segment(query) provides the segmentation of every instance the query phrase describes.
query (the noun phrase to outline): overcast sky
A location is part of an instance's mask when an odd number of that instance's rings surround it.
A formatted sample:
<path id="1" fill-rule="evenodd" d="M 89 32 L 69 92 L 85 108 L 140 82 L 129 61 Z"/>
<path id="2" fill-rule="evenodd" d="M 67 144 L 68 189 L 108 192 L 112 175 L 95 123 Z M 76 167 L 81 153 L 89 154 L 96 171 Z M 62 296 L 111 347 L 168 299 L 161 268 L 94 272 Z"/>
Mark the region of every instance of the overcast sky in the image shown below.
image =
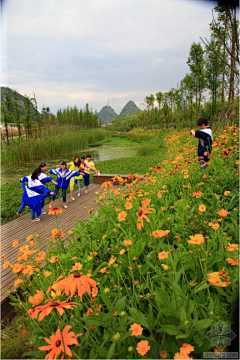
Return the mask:
<path id="1" fill-rule="evenodd" d="M 57 109 L 75 105 L 82 109 L 88 101 L 91 108 L 98 111 L 108 102 L 118 114 L 129 100 L 133 100 L 140 108 L 145 96 L 160 91 L 166 92 L 172 87 L 177 87 L 177 83 L 189 72 L 186 62 L 188 57 L 190 46 L 193 42 L 200 42 L 199 36 L 209 38 L 209 24 L 212 19 L 213 2 L 205 1 L 155 0 L 2 0 L 2 40 L 1 63 L 1 84 L 17 90 L 21 93 L 32 96 L 35 92 L 40 110 L 43 105 L 50 107 L 52 113 L 56 113 Z"/>

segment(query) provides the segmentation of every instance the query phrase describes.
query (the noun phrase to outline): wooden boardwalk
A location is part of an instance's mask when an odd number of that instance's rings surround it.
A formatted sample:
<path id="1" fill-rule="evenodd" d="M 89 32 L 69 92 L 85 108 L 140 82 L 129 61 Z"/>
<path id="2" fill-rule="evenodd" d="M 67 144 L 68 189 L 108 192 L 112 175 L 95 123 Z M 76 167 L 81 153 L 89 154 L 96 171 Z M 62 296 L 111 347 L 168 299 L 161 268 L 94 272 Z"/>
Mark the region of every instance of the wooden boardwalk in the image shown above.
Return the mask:
<path id="1" fill-rule="evenodd" d="M 41 220 L 32 224 L 30 214 L 30 213 L 18 218 L 2 226 L 1 227 L 1 253 L 5 255 L 5 260 L 2 261 L 2 265 L 7 259 L 11 263 L 15 263 L 18 256 L 18 250 L 20 246 L 27 245 L 26 240 L 28 235 L 33 234 L 33 237 L 38 234 L 42 240 L 49 237 L 51 229 L 56 228 L 56 220 L 55 216 L 41 215 Z M 96 197 L 95 192 L 101 190 L 100 185 L 92 183 L 89 188 L 88 194 L 82 189 L 82 197 L 77 197 L 77 191 L 75 191 L 75 201 L 70 200 L 70 195 L 67 195 L 67 202 L 68 208 L 63 210 L 63 215 L 58 215 L 58 228 L 66 234 L 67 231 L 74 228 L 78 220 L 85 220 L 89 217 L 88 212 L 89 208 L 97 209 L 97 204 L 93 201 Z M 7 305 L 8 295 L 5 290 L 13 290 L 13 284 L 16 278 L 9 267 L 6 269 L 2 269 L 1 274 L 1 299 L 2 317 L 5 312 L 4 309 Z M 54 201 L 54 207 L 62 207 L 62 197 Z M 13 249 L 12 244 L 15 239 L 18 240 L 19 246 Z M 44 211 L 48 212 L 49 208 L 48 203 L 43 210 Z M 43 250 L 47 248 L 46 247 L 42 247 Z"/>

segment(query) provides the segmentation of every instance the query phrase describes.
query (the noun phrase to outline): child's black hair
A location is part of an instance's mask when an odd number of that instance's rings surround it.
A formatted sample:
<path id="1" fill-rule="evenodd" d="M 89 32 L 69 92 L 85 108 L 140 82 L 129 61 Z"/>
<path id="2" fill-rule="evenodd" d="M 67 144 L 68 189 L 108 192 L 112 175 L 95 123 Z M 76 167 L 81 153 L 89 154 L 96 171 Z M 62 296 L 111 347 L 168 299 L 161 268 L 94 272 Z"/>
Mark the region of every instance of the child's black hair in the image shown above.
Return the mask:
<path id="1" fill-rule="evenodd" d="M 91 158 L 91 155 L 87 155 L 86 158 L 89 158 L 87 157 Z"/>
<path id="2" fill-rule="evenodd" d="M 75 156 L 74 161 L 74 165 L 77 167 L 81 166 L 80 165 L 80 161 L 79 156 Z M 79 159 L 77 163 L 75 160 L 76 160 L 77 157 Z"/>
<path id="3" fill-rule="evenodd" d="M 85 160 L 85 156 L 83 156 L 80 158 Z"/>
<path id="4" fill-rule="evenodd" d="M 39 169 L 40 169 L 46 166 L 46 163 L 42 162 L 44 163 L 42 163 L 39 165 Z"/>
<path id="5" fill-rule="evenodd" d="M 32 180 L 38 179 L 37 178 L 39 173 L 40 175 L 41 171 L 39 168 L 36 168 L 33 172 L 31 176 Z"/>
<path id="6" fill-rule="evenodd" d="M 67 166 L 67 165 L 65 161 L 64 161 L 60 164 L 63 165 Z"/>
<path id="7" fill-rule="evenodd" d="M 203 124 L 207 126 L 208 125 L 208 121 L 204 118 L 199 118 L 197 121 L 197 125 L 200 126 L 204 125 Z"/>

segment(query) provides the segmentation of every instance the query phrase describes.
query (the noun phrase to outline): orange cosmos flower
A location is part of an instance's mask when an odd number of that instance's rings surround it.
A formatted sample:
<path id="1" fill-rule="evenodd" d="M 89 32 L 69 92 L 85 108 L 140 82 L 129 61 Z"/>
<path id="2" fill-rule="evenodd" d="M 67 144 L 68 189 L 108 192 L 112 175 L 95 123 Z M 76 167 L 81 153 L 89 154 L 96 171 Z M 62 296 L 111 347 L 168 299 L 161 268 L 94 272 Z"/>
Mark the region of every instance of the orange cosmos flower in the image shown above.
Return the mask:
<path id="1" fill-rule="evenodd" d="M 185 359 L 189 360 L 190 359 L 194 359 L 190 357 L 186 354 L 182 354 L 180 351 L 180 353 L 176 353 L 174 356 L 174 359 Z"/>
<path id="2" fill-rule="evenodd" d="M 150 349 L 149 342 L 147 340 L 143 340 L 141 341 L 137 344 L 137 348 L 136 349 L 138 353 L 142 356 L 144 356 Z"/>
<path id="3" fill-rule="evenodd" d="M 21 337 L 22 335 L 23 337 L 27 334 L 27 330 L 23 330 L 21 333 Z"/>
<path id="4" fill-rule="evenodd" d="M 203 176 L 204 179 L 208 177 L 207 173 L 206 175 L 205 173 Z"/>
<path id="5" fill-rule="evenodd" d="M 188 240 L 188 243 L 191 244 L 199 245 L 206 242 L 205 241 L 205 240 L 202 234 L 196 234 L 192 236 L 190 235 L 191 240 Z"/>
<path id="6" fill-rule="evenodd" d="M 221 209 L 222 210 L 218 211 L 218 214 L 222 217 L 226 217 L 229 213 L 227 210 Z"/>
<path id="7" fill-rule="evenodd" d="M 116 261 L 117 257 L 111 257 L 108 264 L 109 267 Z"/>
<path id="8" fill-rule="evenodd" d="M 18 279 L 13 283 L 15 284 L 12 286 L 17 287 L 20 285 L 24 282 L 22 279 Z"/>
<path id="9" fill-rule="evenodd" d="M 162 359 L 168 359 L 168 355 L 169 356 L 167 352 L 163 350 L 163 352 L 162 350 L 160 354 Z"/>
<path id="10" fill-rule="evenodd" d="M 82 334 L 75 335 L 74 331 L 69 332 L 69 330 L 73 327 L 69 325 L 67 325 L 63 330 L 61 335 L 60 329 L 59 327 L 55 334 L 51 334 L 50 339 L 44 338 L 44 340 L 50 345 L 38 347 L 40 348 L 37 349 L 44 351 L 51 351 L 46 355 L 45 359 L 57 359 L 57 358 L 61 353 L 62 352 L 68 356 L 70 359 L 72 356 L 72 352 L 69 347 L 69 346 L 74 344 L 78 346 L 77 337 L 84 335 Z"/>
<path id="11" fill-rule="evenodd" d="M 132 209 L 132 203 L 128 201 L 127 201 L 125 205 L 125 207 L 127 210 Z"/>
<path id="12" fill-rule="evenodd" d="M 70 230 L 66 233 L 69 233 L 67 234 L 71 236 L 73 233 L 74 232 Z"/>
<path id="13" fill-rule="evenodd" d="M 207 280 L 211 285 L 219 287 L 226 287 L 230 285 L 230 279 L 229 275 L 227 278 L 228 273 L 224 271 L 224 269 L 219 272 L 214 272 L 207 275 Z M 222 281 L 222 279 L 226 280 L 227 281 Z"/>
<path id="14" fill-rule="evenodd" d="M 216 230 L 220 227 L 219 223 L 213 223 L 211 222 L 208 224 L 211 228 L 212 226 L 212 229 Z"/>
<path id="15" fill-rule="evenodd" d="M 38 321 L 40 322 L 47 316 L 51 313 L 54 308 L 58 311 L 59 315 L 62 316 L 64 312 L 63 308 L 64 309 L 71 309 L 75 307 L 79 304 L 78 303 L 70 302 L 69 303 L 67 302 L 68 300 L 60 302 L 53 299 L 49 299 L 44 305 L 35 307 L 35 311 L 39 314 Z M 31 312 L 29 312 L 29 313 L 31 317 Z"/>
<path id="16" fill-rule="evenodd" d="M 88 214 L 90 215 L 92 213 L 93 209 L 94 208 L 92 208 L 88 210 Z"/>
<path id="17" fill-rule="evenodd" d="M 192 193 L 192 197 L 197 197 L 197 198 L 201 197 L 203 193 L 200 191 L 196 191 Z"/>
<path id="18" fill-rule="evenodd" d="M 44 294 L 42 290 L 37 290 L 35 295 L 34 296 L 30 296 L 28 299 L 29 302 L 33 305 L 37 305 L 41 304 L 44 298 Z"/>
<path id="19" fill-rule="evenodd" d="M 46 278 L 48 278 L 51 274 L 52 273 L 48 271 L 44 271 L 43 273 Z"/>
<path id="20" fill-rule="evenodd" d="M 17 274 L 23 270 L 24 268 L 24 266 L 20 264 L 17 263 L 13 265 L 12 270 L 13 273 Z"/>
<path id="21" fill-rule="evenodd" d="M 198 209 L 200 212 L 206 212 L 206 206 L 202 204 L 202 205 L 199 206 Z"/>
<path id="22" fill-rule="evenodd" d="M 102 239 L 104 239 L 108 236 L 106 235 L 104 235 L 103 234 Z"/>
<path id="23" fill-rule="evenodd" d="M 127 215 L 127 212 L 125 211 L 121 211 L 118 215 L 118 221 L 124 221 Z"/>
<path id="24" fill-rule="evenodd" d="M 183 185 L 182 184 L 183 188 L 190 189 L 192 187 L 189 185 Z"/>
<path id="25" fill-rule="evenodd" d="M 51 236 L 53 239 L 57 237 L 64 237 L 65 235 L 64 233 L 56 228 L 55 228 L 51 230 Z"/>
<path id="26" fill-rule="evenodd" d="M 137 323 L 133 323 L 135 324 L 132 324 L 129 330 L 130 331 L 132 331 L 131 336 L 137 336 L 142 335 L 143 329 L 140 324 L 139 326 Z"/>
<path id="27" fill-rule="evenodd" d="M 3 268 L 6 269 L 10 266 L 10 262 L 8 261 L 7 261 L 3 264 Z"/>
<path id="28" fill-rule="evenodd" d="M 162 260 L 168 258 L 169 252 L 161 251 L 163 252 L 159 252 L 158 255 L 159 260 Z"/>
<path id="29" fill-rule="evenodd" d="M 26 242 L 27 241 L 33 240 L 33 235 L 32 234 L 30 235 L 26 238 Z"/>
<path id="30" fill-rule="evenodd" d="M 230 193 L 230 191 L 225 191 L 224 194 L 226 196 L 228 196 Z"/>
<path id="31" fill-rule="evenodd" d="M 169 234 L 170 230 L 155 230 L 157 231 L 154 231 L 149 235 L 152 236 L 155 238 L 161 238 Z"/>
<path id="32" fill-rule="evenodd" d="M 189 344 L 183 343 L 181 348 L 180 349 L 180 353 L 184 354 L 188 354 L 187 355 L 191 352 L 194 351 L 194 347 L 193 346 Z"/>
<path id="33" fill-rule="evenodd" d="M 119 254 L 121 255 L 125 253 L 126 251 L 127 250 L 123 249 L 121 250 L 120 250 Z"/>
<path id="34" fill-rule="evenodd" d="M 96 286 L 96 281 L 90 278 L 90 277 L 86 275 L 82 275 L 79 273 L 75 273 L 77 274 L 69 274 L 67 278 L 63 279 L 52 285 L 52 289 L 55 291 L 61 289 L 59 290 L 64 290 L 65 294 L 69 297 L 69 293 L 72 298 L 75 294 L 77 290 L 78 296 L 80 296 L 82 302 L 82 296 L 86 291 L 89 296 L 91 293 L 91 287 L 95 288 Z"/>
<path id="35" fill-rule="evenodd" d="M 2 261 L 5 257 L 5 254 L 2 254 L 1 257 Z"/>
<path id="36" fill-rule="evenodd" d="M 51 256 L 50 260 L 49 261 L 50 263 L 54 263 L 58 261 L 58 256 Z"/>
<path id="37" fill-rule="evenodd" d="M 239 245 L 238 244 L 234 244 L 228 243 L 228 247 L 227 250 L 231 252 L 234 252 L 235 250 L 238 251 L 239 249 Z"/>
<path id="38" fill-rule="evenodd" d="M 14 247 L 18 247 L 18 241 L 16 240 L 14 240 L 12 244 L 13 249 Z"/>
<path id="39" fill-rule="evenodd" d="M 102 183 L 101 188 L 105 188 L 106 189 L 108 187 L 113 187 L 113 183 L 110 181 L 106 181 Z"/>
<path id="40" fill-rule="evenodd" d="M 79 262 L 76 262 L 74 266 L 73 265 L 70 271 L 72 272 L 73 271 L 80 271 L 81 270 L 83 265 Z"/>
<path id="41" fill-rule="evenodd" d="M 151 212 L 156 210 L 153 208 L 148 208 L 143 206 L 136 214 L 138 216 L 137 223 L 137 227 L 139 231 L 140 229 L 140 232 L 143 226 L 143 222 L 144 218 L 147 222 L 151 222 L 150 221 L 146 215 L 151 213 Z"/>
<path id="42" fill-rule="evenodd" d="M 128 239 L 127 238 L 124 242 L 124 246 L 131 246 L 132 245 L 132 241 Z"/>
<path id="43" fill-rule="evenodd" d="M 239 262 L 234 260 L 230 258 L 227 258 L 226 260 L 230 265 L 235 266 L 235 265 L 239 265 Z"/>
<path id="44" fill-rule="evenodd" d="M 56 215 L 61 214 L 62 216 L 63 212 L 63 209 L 62 209 L 58 207 L 52 207 L 54 208 L 50 208 L 48 214 L 49 215 Z"/>

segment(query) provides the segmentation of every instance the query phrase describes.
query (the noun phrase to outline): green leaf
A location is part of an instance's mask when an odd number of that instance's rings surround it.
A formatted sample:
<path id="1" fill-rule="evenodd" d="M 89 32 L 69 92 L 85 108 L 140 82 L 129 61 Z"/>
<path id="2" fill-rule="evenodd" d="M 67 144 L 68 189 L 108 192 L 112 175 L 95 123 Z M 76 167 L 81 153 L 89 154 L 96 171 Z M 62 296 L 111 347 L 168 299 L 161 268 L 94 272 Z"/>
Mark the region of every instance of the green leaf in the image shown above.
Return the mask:
<path id="1" fill-rule="evenodd" d="M 194 328 L 194 330 L 197 331 L 208 328 L 212 323 L 214 321 L 211 319 L 201 319 L 203 320 L 199 320 L 195 323 Z"/>
<path id="2" fill-rule="evenodd" d="M 176 340 L 188 338 L 189 334 L 181 334 L 176 336 Z"/>
<path id="3" fill-rule="evenodd" d="M 198 292 L 203 290 L 209 287 L 210 286 L 205 280 L 204 283 L 198 287 L 196 288 L 195 289 L 193 293 L 195 294 L 198 293 Z"/>
<path id="4" fill-rule="evenodd" d="M 116 345 L 116 342 L 112 343 L 112 344 L 109 349 L 107 355 L 107 359 L 111 359 L 114 353 Z"/>
<path id="5" fill-rule="evenodd" d="M 178 335 L 182 334 L 181 332 L 176 326 L 172 325 L 162 325 L 160 329 L 156 331 L 159 332 L 165 332 L 170 335 Z"/>
<path id="6" fill-rule="evenodd" d="M 143 314 L 137 310 L 133 308 L 129 308 L 130 313 L 133 319 L 137 321 L 140 324 L 148 328 L 148 325 L 146 320 Z"/>
<path id="7" fill-rule="evenodd" d="M 169 309 L 169 297 L 167 291 L 163 288 L 159 288 L 155 287 L 155 298 L 158 305 L 161 306 L 162 304 L 168 307 Z"/>
<path id="8" fill-rule="evenodd" d="M 125 309 L 126 305 L 126 296 L 123 297 L 117 300 L 116 304 L 114 306 L 114 310 L 118 313 L 119 313 Z"/>

